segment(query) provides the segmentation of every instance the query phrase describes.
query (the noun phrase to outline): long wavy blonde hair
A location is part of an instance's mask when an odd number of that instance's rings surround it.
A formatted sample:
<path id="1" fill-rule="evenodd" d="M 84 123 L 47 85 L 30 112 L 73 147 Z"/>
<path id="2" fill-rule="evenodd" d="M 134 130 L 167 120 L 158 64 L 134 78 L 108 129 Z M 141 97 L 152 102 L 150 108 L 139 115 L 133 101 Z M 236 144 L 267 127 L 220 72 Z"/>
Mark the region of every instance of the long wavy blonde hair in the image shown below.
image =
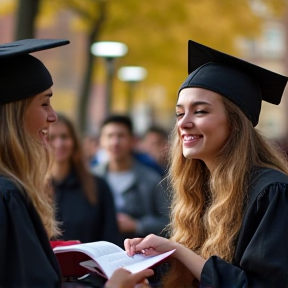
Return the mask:
<path id="1" fill-rule="evenodd" d="M 182 153 L 182 145 L 177 126 L 173 131 L 170 155 L 170 167 L 168 178 L 174 192 L 172 202 L 170 230 L 171 240 L 181 243 L 206 259 L 215 254 L 228 262 L 232 260 L 235 248 L 235 241 L 241 226 L 243 214 L 243 208 L 247 194 L 249 172 L 254 166 L 263 167 L 270 167 L 288 173 L 288 169 L 284 155 L 280 150 L 273 146 L 259 134 L 239 108 L 226 98 L 222 97 L 226 110 L 227 118 L 231 127 L 231 134 L 227 142 L 219 153 L 215 167 L 211 173 L 201 160 L 185 159 Z M 164 287 L 192 287 L 197 282 L 186 267 L 178 261 L 173 260 L 169 272 L 164 279 Z"/>
<path id="2" fill-rule="evenodd" d="M 54 210 L 46 194 L 46 179 L 47 173 L 50 167 L 50 154 L 49 149 L 35 142 L 25 129 L 25 120 L 27 108 L 33 98 L 13 102 L 0 106 L 0 174 L 9 177 L 19 188 L 22 192 L 26 194 L 36 209 L 46 230 L 48 237 L 50 238 L 59 234 L 59 231 L 54 216 Z"/>

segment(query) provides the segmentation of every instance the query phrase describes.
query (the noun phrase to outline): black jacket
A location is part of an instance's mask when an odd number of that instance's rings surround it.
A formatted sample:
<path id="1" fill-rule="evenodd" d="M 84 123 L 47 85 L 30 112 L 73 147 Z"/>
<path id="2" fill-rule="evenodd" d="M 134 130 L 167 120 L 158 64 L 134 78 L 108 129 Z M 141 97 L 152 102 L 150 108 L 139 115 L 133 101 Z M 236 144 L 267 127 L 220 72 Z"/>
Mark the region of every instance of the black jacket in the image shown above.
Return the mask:
<path id="1" fill-rule="evenodd" d="M 96 205 L 90 204 L 84 193 L 81 183 L 75 172 L 72 169 L 68 176 L 60 183 L 53 183 L 54 188 L 57 213 L 57 220 L 63 223 L 60 227 L 63 231 L 61 239 L 66 240 L 79 240 L 83 243 L 98 241 L 102 240 L 111 242 L 117 245 L 123 245 L 120 241 L 113 198 L 110 190 L 107 184 L 102 178 L 95 176 L 97 195 L 97 201 Z"/>
<path id="2" fill-rule="evenodd" d="M 61 276 L 57 261 L 51 248 L 48 237 L 39 216 L 34 207 L 28 200 L 24 193 L 20 192 L 17 186 L 7 178 L 0 176 L 0 288 L 53 288 L 61 286 Z"/>

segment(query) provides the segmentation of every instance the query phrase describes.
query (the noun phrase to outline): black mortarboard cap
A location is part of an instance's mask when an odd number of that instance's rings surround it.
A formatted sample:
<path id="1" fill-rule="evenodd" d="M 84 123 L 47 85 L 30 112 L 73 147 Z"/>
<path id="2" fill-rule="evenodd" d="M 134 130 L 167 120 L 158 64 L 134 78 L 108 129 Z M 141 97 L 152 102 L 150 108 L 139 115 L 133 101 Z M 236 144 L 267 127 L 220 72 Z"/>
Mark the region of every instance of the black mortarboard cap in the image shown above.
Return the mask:
<path id="1" fill-rule="evenodd" d="M 0 105 L 29 98 L 50 88 L 53 84 L 52 78 L 49 72 L 42 62 L 38 59 L 29 54 L 35 52 L 53 48 L 69 44 L 69 40 L 55 39 L 26 39 L 0 45 Z"/>
<path id="2" fill-rule="evenodd" d="M 273 72 L 243 60 L 221 52 L 193 41 L 189 40 L 188 45 L 188 71 L 189 75 L 180 88 L 179 93 L 183 88 L 196 87 L 211 90 L 218 93 L 227 98 L 239 107 L 253 124 L 253 127 L 257 125 L 261 108 L 261 104 L 262 100 L 277 105 L 279 104 L 288 79 L 287 77 Z"/>

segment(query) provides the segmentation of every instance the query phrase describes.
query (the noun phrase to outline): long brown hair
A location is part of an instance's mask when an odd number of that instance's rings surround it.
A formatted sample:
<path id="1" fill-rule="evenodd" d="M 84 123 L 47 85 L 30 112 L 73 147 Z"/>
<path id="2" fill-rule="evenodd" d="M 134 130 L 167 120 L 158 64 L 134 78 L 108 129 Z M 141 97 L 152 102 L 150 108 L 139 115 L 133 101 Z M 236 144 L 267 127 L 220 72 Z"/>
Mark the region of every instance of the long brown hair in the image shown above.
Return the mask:
<path id="1" fill-rule="evenodd" d="M 83 187 L 83 190 L 88 200 L 91 204 L 95 204 L 97 201 L 97 195 L 96 182 L 95 178 L 89 171 L 84 160 L 84 158 L 82 150 L 82 146 L 77 133 L 74 125 L 68 117 L 61 113 L 57 113 L 58 118 L 57 123 L 63 123 L 67 128 L 72 139 L 73 143 L 73 152 L 72 156 L 70 160 L 71 166 L 74 170 L 79 178 L 81 183 Z"/>
<path id="2" fill-rule="evenodd" d="M 56 236 L 60 233 L 57 227 L 57 223 L 54 218 L 54 209 L 50 204 L 49 199 L 46 193 L 46 183 L 47 175 L 50 165 L 50 155 L 48 147 L 44 147 L 40 144 L 36 143 L 27 132 L 24 126 L 27 108 L 33 97 L 28 99 L 9 103 L 4 105 L 0 105 L 0 174 L 8 177 L 17 185 L 22 193 L 27 195 L 38 213 L 46 230 L 48 237 Z"/>
<path id="3" fill-rule="evenodd" d="M 177 127 L 174 128 L 170 156 L 170 167 L 168 178 L 174 192 L 172 203 L 170 230 L 171 239 L 182 244 L 207 259 L 214 254 L 229 262 L 231 262 L 235 248 L 235 241 L 241 226 L 245 200 L 247 196 L 249 173 L 253 167 L 270 167 L 288 173 L 287 163 L 283 153 L 258 133 L 240 109 L 230 101 L 223 97 L 223 101 L 226 108 L 227 118 L 231 127 L 231 135 L 218 155 L 215 167 L 211 174 L 202 160 L 186 159 L 182 153 L 182 146 Z M 172 260 L 171 269 L 164 279 L 164 287 L 179 287 L 180 282 L 182 287 L 193 287 L 192 283 L 193 277 L 188 269 L 178 261 Z"/>

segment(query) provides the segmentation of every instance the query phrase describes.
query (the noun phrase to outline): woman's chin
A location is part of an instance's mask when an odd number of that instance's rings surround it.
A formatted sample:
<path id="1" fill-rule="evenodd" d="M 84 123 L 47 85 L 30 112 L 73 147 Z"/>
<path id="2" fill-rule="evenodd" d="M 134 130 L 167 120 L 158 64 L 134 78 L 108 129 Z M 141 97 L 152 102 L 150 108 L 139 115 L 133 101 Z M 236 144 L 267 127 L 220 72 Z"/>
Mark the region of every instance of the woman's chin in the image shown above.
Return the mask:
<path id="1" fill-rule="evenodd" d="M 198 156 L 194 154 L 196 153 L 191 154 L 193 153 L 183 153 L 183 155 L 186 159 L 191 160 L 201 160 L 200 157 L 196 157 Z"/>
<path id="2" fill-rule="evenodd" d="M 46 134 L 42 134 L 44 133 L 39 132 L 38 137 L 35 139 L 37 143 L 41 145 L 46 147 L 49 146 L 48 135 Z"/>
<path id="3" fill-rule="evenodd" d="M 38 137 L 32 137 L 36 143 L 44 147 L 49 147 L 48 137 L 46 137 L 42 135 L 38 135 Z"/>
<path id="4" fill-rule="evenodd" d="M 184 150 L 183 155 L 186 159 L 192 160 L 190 159 L 194 159 L 194 155 L 190 154 L 192 153 L 186 152 L 186 154 Z"/>

